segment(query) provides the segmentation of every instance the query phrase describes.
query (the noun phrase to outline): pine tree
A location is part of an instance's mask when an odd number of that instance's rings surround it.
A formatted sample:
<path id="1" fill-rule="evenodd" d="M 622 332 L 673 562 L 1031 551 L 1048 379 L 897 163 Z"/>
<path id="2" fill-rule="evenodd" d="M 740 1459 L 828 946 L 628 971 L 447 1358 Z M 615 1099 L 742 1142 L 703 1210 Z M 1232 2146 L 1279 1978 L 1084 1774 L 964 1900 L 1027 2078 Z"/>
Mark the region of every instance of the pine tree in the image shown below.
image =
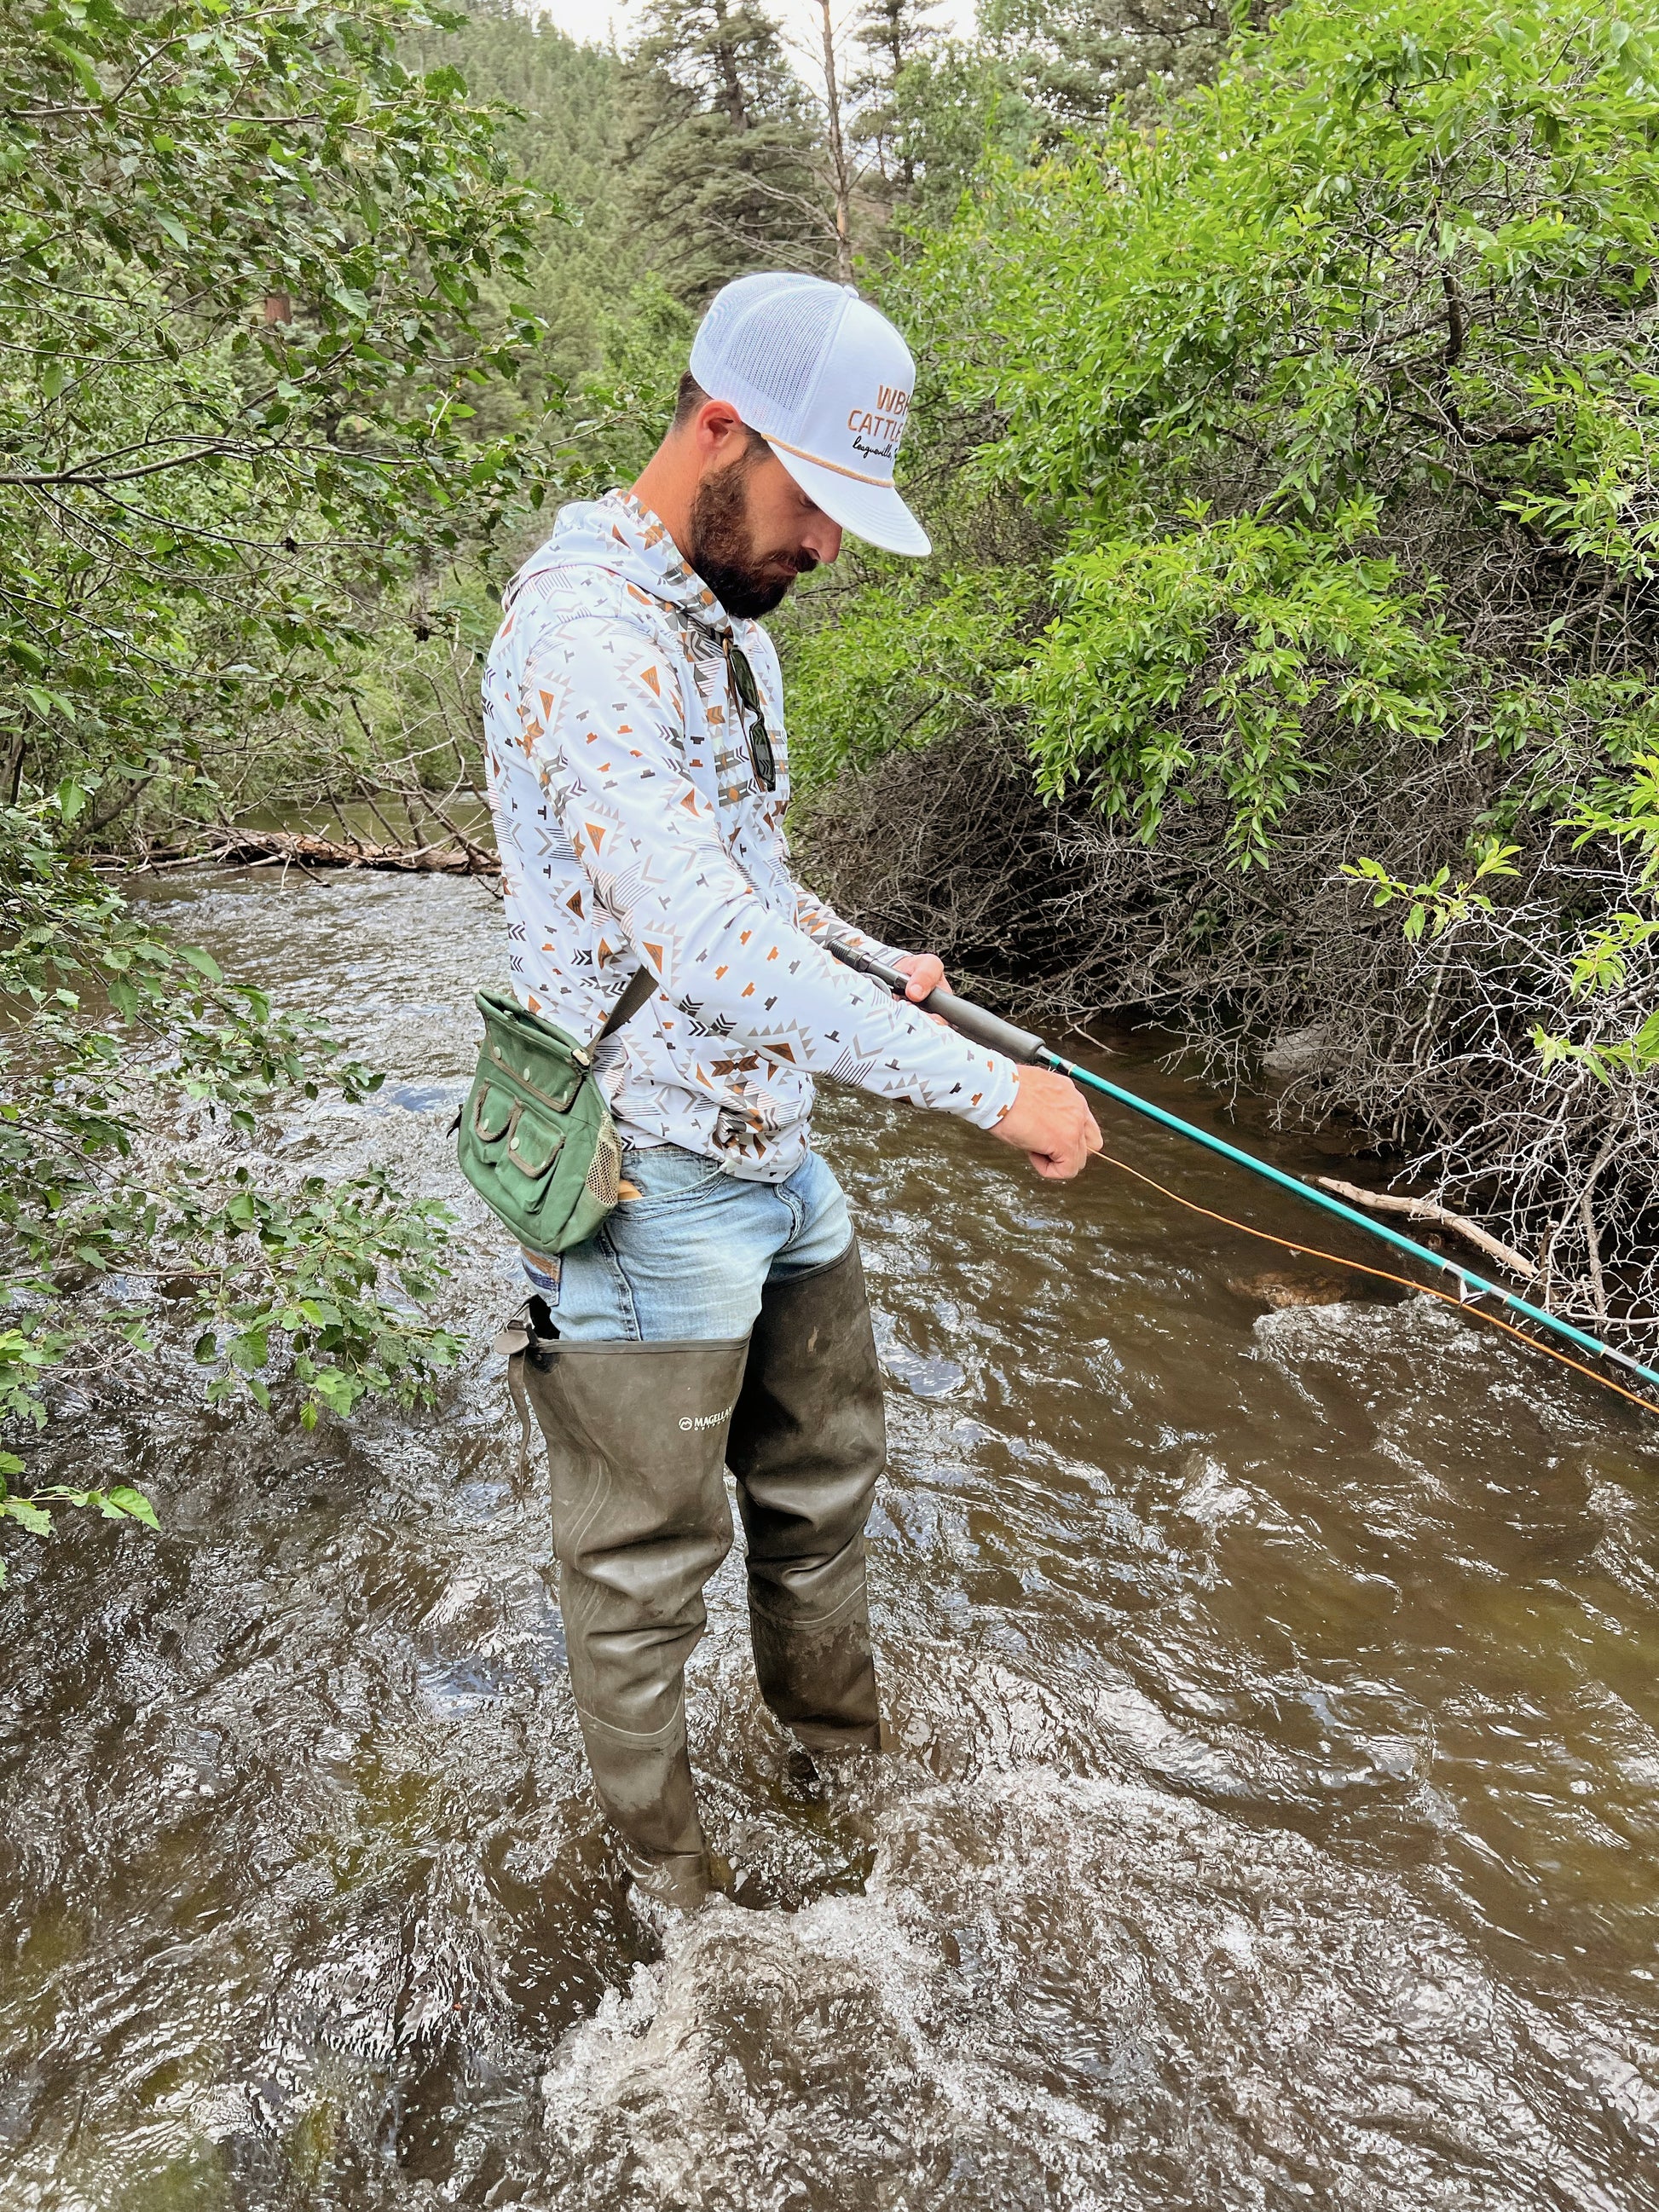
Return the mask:
<path id="1" fill-rule="evenodd" d="M 848 88 L 848 106 L 854 118 L 854 136 L 867 156 L 887 202 L 910 197 L 916 183 L 916 149 L 900 101 L 901 73 L 921 59 L 939 34 L 936 22 L 937 0 L 867 0 L 858 16 L 853 38 L 864 51 L 863 64 L 854 74 Z"/>
<path id="2" fill-rule="evenodd" d="M 1069 131 L 1097 129 L 1115 101 L 1124 99 L 1133 110 L 1150 106 L 1158 90 L 1179 91 L 1212 76 L 1232 24 L 1229 0 L 987 0 L 980 13 L 984 37 L 1010 68 L 1014 80 L 1038 117 L 1042 142 L 1052 144 Z"/>
<path id="3" fill-rule="evenodd" d="M 833 224 L 827 226 L 814 161 L 816 132 L 809 102 L 783 52 L 777 25 L 756 0 L 655 0 L 626 69 L 623 137 L 627 204 L 647 258 L 676 297 L 696 307 L 732 276 L 762 266 L 823 269 L 833 258 Z"/>

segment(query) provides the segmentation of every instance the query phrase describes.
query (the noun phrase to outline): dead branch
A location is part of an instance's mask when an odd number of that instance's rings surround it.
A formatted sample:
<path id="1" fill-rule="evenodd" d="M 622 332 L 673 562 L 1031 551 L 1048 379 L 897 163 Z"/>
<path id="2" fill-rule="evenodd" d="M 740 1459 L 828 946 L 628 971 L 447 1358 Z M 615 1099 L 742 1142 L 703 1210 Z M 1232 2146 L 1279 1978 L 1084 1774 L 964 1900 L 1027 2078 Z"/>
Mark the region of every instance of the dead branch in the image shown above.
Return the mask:
<path id="1" fill-rule="evenodd" d="M 222 827 L 207 830 L 195 847 L 153 852 L 147 863 L 151 871 L 205 865 L 261 865 L 279 861 L 312 866 L 486 876 L 500 874 L 498 857 L 471 841 L 451 836 L 425 846 L 351 842 L 295 833 Z"/>
<path id="2" fill-rule="evenodd" d="M 1537 1275 L 1536 1265 L 1471 1220 L 1431 1200 L 1373 1192 L 1333 1177 L 1320 1176 L 1314 1178 L 1318 1186 L 1354 1203 L 1378 1211 L 1397 1213 L 1410 1218 L 1431 1221 L 1464 1237 L 1504 1267 L 1527 1280 Z"/>

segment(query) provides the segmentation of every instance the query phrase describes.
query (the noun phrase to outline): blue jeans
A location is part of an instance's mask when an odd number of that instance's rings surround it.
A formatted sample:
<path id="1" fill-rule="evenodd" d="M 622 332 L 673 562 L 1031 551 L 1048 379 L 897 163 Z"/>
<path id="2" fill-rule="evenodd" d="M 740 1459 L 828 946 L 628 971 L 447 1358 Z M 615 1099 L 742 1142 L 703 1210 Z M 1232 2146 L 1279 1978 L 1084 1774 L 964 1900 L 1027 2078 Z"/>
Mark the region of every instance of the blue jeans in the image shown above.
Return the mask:
<path id="1" fill-rule="evenodd" d="M 763 1288 L 837 1260 L 851 1243 L 852 1228 L 844 1197 L 830 1170 L 815 1152 L 781 1184 L 739 1181 L 702 1156 L 672 1146 L 624 1150 L 622 1173 L 642 1194 L 620 1203 L 593 1237 L 548 1264 L 526 1258 L 526 1273 L 550 1308 L 561 1338 L 571 1340 L 732 1340 L 748 1335 L 758 1314 Z"/>

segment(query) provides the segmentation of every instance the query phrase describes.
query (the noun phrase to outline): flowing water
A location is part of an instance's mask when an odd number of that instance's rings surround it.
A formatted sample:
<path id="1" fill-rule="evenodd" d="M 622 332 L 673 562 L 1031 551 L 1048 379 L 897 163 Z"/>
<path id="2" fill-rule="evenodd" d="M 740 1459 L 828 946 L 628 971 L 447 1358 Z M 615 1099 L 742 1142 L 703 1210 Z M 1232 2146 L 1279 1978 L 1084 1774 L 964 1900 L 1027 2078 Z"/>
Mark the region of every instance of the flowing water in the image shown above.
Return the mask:
<path id="1" fill-rule="evenodd" d="M 1330 1276 L 1178 1210 L 1109 1167 L 1056 1188 L 975 1132 L 842 1095 L 825 1099 L 820 1139 L 855 1203 L 889 1377 L 892 1459 L 872 1531 L 875 1618 L 896 1747 L 826 1801 L 804 1791 L 752 1684 L 735 1555 L 718 1577 L 691 1684 L 693 1754 L 732 1893 L 659 1941 L 630 1918 L 586 1784 L 548 1573 L 545 1506 L 513 1487 L 515 1437 L 489 1336 L 518 1296 L 511 1261 L 450 1168 L 444 1130 L 472 1054 L 471 988 L 501 971 L 500 909 L 470 883 L 246 877 L 171 889 L 161 908 L 234 968 L 319 1007 L 392 1079 L 365 1110 L 325 1103 L 284 1117 L 274 1161 L 339 1171 L 380 1157 L 455 1202 L 466 1224 L 447 1301 L 477 1350 L 436 1410 L 322 1426 L 203 1407 L 189 1363 L 93 1377 L 70 1410 L 69 1462 L 143 1481 L 164 1516 L 160 1539 L 87 1520 L 31 1551 L 0 1615 L 0 2206 L 74 2211 L 523 2204 L 567 2212 L 1309 2206 L 1411 2212 L 1659 2205 L 1659 1427 L 1455 1312 L 1335 1274 L 1340 1303 L 1271 1309 L 1265 1273 Z M 1121 1158 L 1212 1206 L 1327 1243 L 1345 1234 L 1157 1131 L 1112 1124 Z M 1131 1057 L 1112 1067 L 1178 1103 L 1179 1086 Z"/>

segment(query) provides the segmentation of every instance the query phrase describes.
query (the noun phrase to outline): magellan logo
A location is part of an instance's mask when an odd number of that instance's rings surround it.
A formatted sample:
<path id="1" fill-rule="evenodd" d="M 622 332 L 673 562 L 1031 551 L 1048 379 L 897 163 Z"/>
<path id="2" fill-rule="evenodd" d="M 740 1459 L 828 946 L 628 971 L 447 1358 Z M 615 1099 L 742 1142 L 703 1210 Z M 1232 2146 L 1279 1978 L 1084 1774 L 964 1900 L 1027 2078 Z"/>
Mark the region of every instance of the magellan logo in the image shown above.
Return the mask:
<path id="1" fill-rule="evenodd" d="M 718 1426 L 728 1421 L 735 1407 L 734 1402 L 719 1413 L 682 1416 L 678 1425 L 683 1432 L 701 1431 Z"/>

